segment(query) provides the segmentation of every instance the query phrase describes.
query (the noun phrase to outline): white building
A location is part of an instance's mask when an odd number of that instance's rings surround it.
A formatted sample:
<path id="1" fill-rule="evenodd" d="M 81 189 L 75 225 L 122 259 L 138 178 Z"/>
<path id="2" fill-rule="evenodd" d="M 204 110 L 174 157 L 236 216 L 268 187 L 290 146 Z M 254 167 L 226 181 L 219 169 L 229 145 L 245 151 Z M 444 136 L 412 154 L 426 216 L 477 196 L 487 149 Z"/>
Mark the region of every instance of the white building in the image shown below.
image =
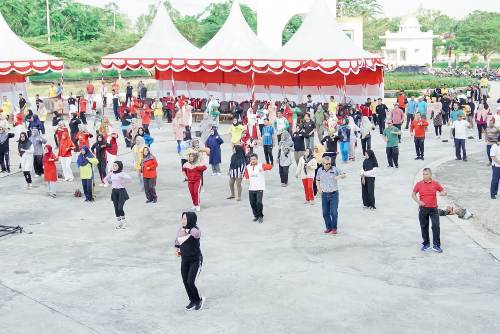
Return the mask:
<path id="1" fill-rule="evenodd" d="M 386 45 L 382 49 L 385 62 L 390 66 L 415 65 L 432 65 L 432 59 L 433 39 L 439 36 L 434 35 L 432 30 L 423 33 L 420 29 L 421 26 L 415 16 L 410 15 L 403 18 L 400 24 L 399 31 L 394 33 L 387 31 L 384 36 L 379 37 L 386 40 Z"/>
<path id="2" fill-rule="evenodd" d="M 284 28 L 292 17 L 296 15 L 305 16 L 309 11 L 315 0 L 258 0 L 256 9 L 258 20 L 257 28 L 258 36 L 268 46 L 277 50 L 282 47 L 282 36 Z M 358 48 L 363 48 L 363 22 L 362 18 L 350 18 L 346 17 L 338 18 L 335 17 L 336 11 L 336 0 L 326 0 L 333 16 L 332 19 L 336 19 L 338 24 L 341 28 L 353 41 Z"/>

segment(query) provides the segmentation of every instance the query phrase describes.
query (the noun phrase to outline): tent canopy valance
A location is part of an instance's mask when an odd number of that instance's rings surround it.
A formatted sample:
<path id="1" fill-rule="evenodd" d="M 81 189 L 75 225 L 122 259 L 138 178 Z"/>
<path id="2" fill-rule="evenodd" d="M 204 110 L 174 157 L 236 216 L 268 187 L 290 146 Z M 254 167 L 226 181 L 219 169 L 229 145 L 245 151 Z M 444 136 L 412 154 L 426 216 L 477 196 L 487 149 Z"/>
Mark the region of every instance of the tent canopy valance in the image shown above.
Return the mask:
<path id="1" fill-rule="evenodd" d="M 3 17 L 0 12 L 0 33 L 2 45 L 0 49 L 0 75 L 6 75 L 12 73 L 26 74 L 34 72 L 38 73 L 42 73 L 50 70 L 55 71 L 62 71 L 64 67 L 62 60 L 36 50 L 27 44 L 12 31 Z"/>

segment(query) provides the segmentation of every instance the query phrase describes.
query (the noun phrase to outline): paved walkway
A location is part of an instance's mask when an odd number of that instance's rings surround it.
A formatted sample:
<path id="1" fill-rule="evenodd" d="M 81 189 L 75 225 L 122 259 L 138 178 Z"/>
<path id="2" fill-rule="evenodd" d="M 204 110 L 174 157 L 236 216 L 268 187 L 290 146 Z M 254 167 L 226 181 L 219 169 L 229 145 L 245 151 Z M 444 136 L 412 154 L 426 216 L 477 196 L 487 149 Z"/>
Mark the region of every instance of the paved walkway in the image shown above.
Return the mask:
<path id="1" fill-rule="evenodd" d="M 377 134 L 374 139 L 374 147 L 381 166 L 376 183 L 377 211 L 362 210 L 359 174 L 361 160 L 342 166 L 350 176 L 341 182 L 339 236 L 323 235 L 320 201 L 313 207 L 303 205 L 302 185 L 292 177 L 289 188 L 280 188 L 277 169 L 267 173 L 268 188 L 264 196 L 266 221 L 261 225 L 252 222 L 246 191 L 241 203 L 227 201 L 227 177 L 206 177 L 206 191 L 202 195 L 202 211 L 199 216 L 205 262 L 200 282 L 203 293 L 207 298 L 206 308 L 201 312 L 186 313 L 183 308 L 187 302 L 179 271 L 180 261 L 173 254 L 172 246 L 181 212 L 191 206 L 187 189 L 181 178 L 170 127 L 152 133 L 156 140 L 152 148 L 160 162 L 158 186 L 159 200 L 158 205 L 144 205 L 145 198 L 134 181 L 128 189 L 131 199 L 125 207 L 130 225 L 127 230 L 116 230 L 108 189 L 98 189 L 96 202 L 91 205 L 71 196 L 79 184 L 58 183 L 58 198 L 53 200 L 45 196 L 45 186 L 37 179 L 38 188 L 28 191 L 23 189 L 24 181 L 19 174 L 0 179 L 2 194 L 0 224 L 24 226 L 26 233 L 0 239 L 0 333 L 182 333 L 189 332 L 210 333 L 419 333 L 489 333 L 500 332 L 500 265 L 451 220 L 444 218 L 441 223 L 443 254 L 420 253 L 420 232 L 417 217 L 417 207 L 409 197 L 415 176 L 421 168 L 447 155 L 453 159 L 452 143 L 443 143 L 430 134 L 426 144 L 426 161 L 414 161 L 413 144 L 407 134 L 403 138 L 399 170 L 386 168 L 384 144 Z M 223 147 L 223 169 L 228 170 L 229 145 Z M 470 150 L 481 150 L 483 144 L 473 140 L 467 145 Z M 130 168 L 130 154 L 121 157 Z M 446 181 L 444 186 L 451 187 L 457 180 Z"/>

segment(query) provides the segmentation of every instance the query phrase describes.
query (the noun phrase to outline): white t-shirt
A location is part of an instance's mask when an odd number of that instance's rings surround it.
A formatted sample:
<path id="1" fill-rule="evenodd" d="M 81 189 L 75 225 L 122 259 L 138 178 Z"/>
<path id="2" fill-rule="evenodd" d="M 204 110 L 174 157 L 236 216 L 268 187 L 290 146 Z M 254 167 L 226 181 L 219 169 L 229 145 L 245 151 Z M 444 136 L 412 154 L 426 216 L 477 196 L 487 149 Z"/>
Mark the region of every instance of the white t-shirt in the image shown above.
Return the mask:
<path id="1" fill-rule="evenodd" d="M 495 120 L 495 127 L 498 129 L 500 129 L 500 114 L 496 113 L 498 114 L 496 114 L 493 116 Z"/>
<path id="2" fill-rule="evenodd" d="M 458 120 L 454 122 L 453 121 L 452 128 L 455 129 L 455 134 L 454 138 L 457 139 L 466 139 L 467 137 L 466 133 L 468 128 L 469 124 L 466 120 Z"/>
<path id="3" fill-rule="evenodd" d="M 490 152 L 490 157 L 496 157 L 497 160 L 500 160 L 500 146 L 497 144 L 496 144 L 492 146 Z M 492 164 L 493 166 L 500 167 L 500 164 L 495 162 L 496 161 L 492 160 Z"/>

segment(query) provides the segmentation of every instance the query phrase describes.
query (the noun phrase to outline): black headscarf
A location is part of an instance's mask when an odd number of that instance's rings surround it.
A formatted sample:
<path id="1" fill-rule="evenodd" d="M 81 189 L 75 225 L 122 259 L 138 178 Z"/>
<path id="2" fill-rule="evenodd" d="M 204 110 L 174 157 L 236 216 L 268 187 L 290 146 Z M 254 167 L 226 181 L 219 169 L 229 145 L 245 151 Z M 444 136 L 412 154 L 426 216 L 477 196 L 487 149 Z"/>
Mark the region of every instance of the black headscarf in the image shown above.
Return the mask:
<path id="1" fill-rule="evenodd" d="M 307 175 L 307 165 L 314 157 L 312 150 L 308 148 L 307 151 L 308 149 L 309 154 L 304 154 L 303 158 L 304 160 L 304 171 Z"/>
<path id="2" fill-rule="evenodd" d="M 192 212 L 183 212 L 182 216 L 186 216 L 187 222 L 187 223 L 185 226 L 186 229 L 191 229 L 197 227 L 197 217 L 196 213 Z"/>
<path id="3" fill-rule="evenodd" d="M 246 159 L 245 154 L 243 149 L 240 145 L 236 145 L 234 146 L 235 152 L 231 157 L 230 168 L 232 170 L 239 169 L 242 167 L 240 166 L 246 167 Z"/>
<path id="4" fill-rule="evenodd" d="M 18 149 L 21 156 L 23 155 L 24 151 L 20 151 L 22 150 L 20 149 L 29 150 L 32 144 L 32 143 L 28 138 L 26 132 L 22 132 L 20 135 L 18 142 Z M 24 135 L 25 140 L 23 141 L 21 140 L 21 136 L 22 136 Z"/>
<path id="5" fill-rule="evenodd" d="M 373 150 L 369 149 L 366 151 L 368 155 L 368 158 L 363 161 L 363 170 L 366 171 L 372 170 L 373 168 L 378 167 L 378 163 Z"/>
<path id="6" fill-rule="evenodd" d="M 116 174 L 117 174 L 123 171 L 123 164 L 122 162 L 117 160 L 118 161 L 114 161 L 114 163 L 118 166 L 118 170 L 112 172 Z"/>

